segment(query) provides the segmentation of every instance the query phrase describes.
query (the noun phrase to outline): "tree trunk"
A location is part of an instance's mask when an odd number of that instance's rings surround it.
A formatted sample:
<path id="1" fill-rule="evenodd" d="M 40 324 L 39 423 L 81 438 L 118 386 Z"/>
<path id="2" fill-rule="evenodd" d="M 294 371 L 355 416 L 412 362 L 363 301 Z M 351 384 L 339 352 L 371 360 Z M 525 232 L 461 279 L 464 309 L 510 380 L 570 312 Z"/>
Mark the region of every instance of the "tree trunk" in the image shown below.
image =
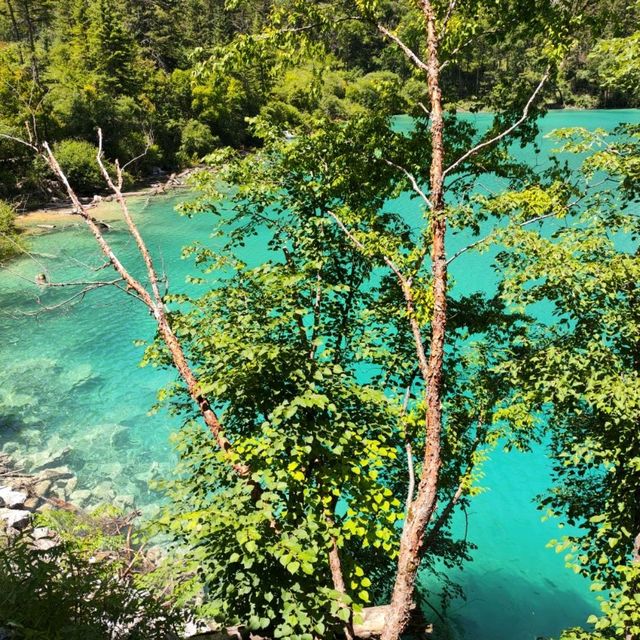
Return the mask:
<path id="1" fill-rule="evenodd" d="M 428 53 L 427 66 L 427 79 L 431 105 L 431 135 L 432 153 L 430 181 L 433 292 L 434 304 L 428 366 L 424 375 L 427 395 L 426 426 L 426 439 L 423 467 L 417 494 L 410 507 L 405 522 L 401 539 L 396 578 L 389 612 L 381 640 L 397 640 L 406 627 L 411 615 L 415 581 L 420 562 L 425 532 L 436 508 L 439 477 L 441 465 L 441 434 L 442 420 L 441 405 L 442 375 L 447 314 L 447 269 L 445 249 L 446 220 L 444 214 L 444 156 L 442 99 L 439 76 L 438 39 L 433 8 L 429 0 L 420 0 L 426 21 Z"/>
<path id="2" fill-rule="evenodd" d="M 339 552 L 336 540 L 333 538 L 331 547 L 329 553 L 329 562 L 333 585 L 335 590 L 342 594 L 346 594 L 346 586 L 344 580 Z M 350 608 L 350 616 L 343 629 L 346 640 L 354 640 L 353 619 L 353 615 Z"/>
<path id="3" fill-rule="evenodd" d="M 19 29 L 12 4 L 11 5 L 11 0 L 7 0 L 7 7 L 14 34 L 15 39 L 18 46 L 18 52 L 20 63 L 24 65 L 24 59 L 22 51 L 22 42 Z"/>

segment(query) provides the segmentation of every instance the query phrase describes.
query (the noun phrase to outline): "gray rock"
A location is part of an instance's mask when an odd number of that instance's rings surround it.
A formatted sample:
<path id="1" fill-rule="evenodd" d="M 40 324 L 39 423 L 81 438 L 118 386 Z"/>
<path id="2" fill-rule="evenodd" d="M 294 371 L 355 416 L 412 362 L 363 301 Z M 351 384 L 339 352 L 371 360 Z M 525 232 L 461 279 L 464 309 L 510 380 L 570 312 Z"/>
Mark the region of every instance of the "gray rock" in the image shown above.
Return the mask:
<path id="1" fill-rule="evenodd" d="M 47 496 L 52 486 L 52 480 L 44 478 L 35 483 L 34 488 L 34 493 L 38 495 L 43 497 Z"/>
<path id="2" fill-rule="evenodd" d="M 76 487 L 77 487 L 78 481 L 76 476 L 73 476 L 66 482 L 65 491 L 68 495 L 75 491 Z"/>
<path id="3" fill-rule="evenodd" d="M 0 488 L 0 506 L 7 507 L 13 509 L 19 508 L 23 506 L 28 497 L 26 493 L 14 490 L 9 487 L 4 486 Z"/>
<path id="4" fill-rule="evenodd" d="M 85 506 L 90 499 L 92 494 L 89 490 L 77 490 L 71 493 L 68 501 L 77 506 L 81 507 Z"/>
<path id="5" fill-rule="evenodd" d="M 59 466 L 61 467 L 48 468 L 39 473 L 38 476 L 41 480 L 48 480 L 52 482 L 59 479 L 71 479 L 74 475 L 71 471 L 68 466 Z"/>
<path id="6" fill-rule="evenodd" d="M 59 541 L 52 539 L 45 538 L 43 539 L 35 540 L 32 544 L 33 548 L 42 551 L 47 551 L 55 547 L 59 544 Z"/>
<path id="7" fill-rule="evenodd" d="M 55 532 L 47 527 L 35 527 L 32 532 L 31 535 L 34 540 L 37 540 L 45 538 L 52 538 L 56 536 Z"/>
<path id="8" fill-rule="evenodd" d="M 32 515 L 30 511 L 12 509 L 0 508 L 0 520 L 4 522 L 8 528 L 11 528 L 21 530 L 28 526 L 31 520 Z"/>

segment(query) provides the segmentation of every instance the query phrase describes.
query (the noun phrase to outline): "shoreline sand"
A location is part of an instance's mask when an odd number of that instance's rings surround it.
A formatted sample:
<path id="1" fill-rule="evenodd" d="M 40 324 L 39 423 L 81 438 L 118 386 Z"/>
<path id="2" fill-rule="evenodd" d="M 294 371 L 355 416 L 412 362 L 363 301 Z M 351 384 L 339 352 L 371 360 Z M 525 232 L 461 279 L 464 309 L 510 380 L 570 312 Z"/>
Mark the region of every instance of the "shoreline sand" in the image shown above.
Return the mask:
<path id="1" fill-rule="evenodd" d="M 57 231 L 73 226 L 80 225 L 83 221 L 70 204 L 61 204 L 19 213 L 16 218 L 16 226 L 27 235 L 35 235 Z M 113 199 L 103 199 L 95 203 L 88 203 L 88 208 L 92 216 L 99 220 L 107 223 L 121 219 L 122 215 L 117 202 Z M 176 191 L 185 187 L 181 185 L 160 192 L 155 188 L 127 192 L 123 194 L 129 203 L 135 206 L 139 201 L 158 197 L 159 198 L 175 195 Z"/>

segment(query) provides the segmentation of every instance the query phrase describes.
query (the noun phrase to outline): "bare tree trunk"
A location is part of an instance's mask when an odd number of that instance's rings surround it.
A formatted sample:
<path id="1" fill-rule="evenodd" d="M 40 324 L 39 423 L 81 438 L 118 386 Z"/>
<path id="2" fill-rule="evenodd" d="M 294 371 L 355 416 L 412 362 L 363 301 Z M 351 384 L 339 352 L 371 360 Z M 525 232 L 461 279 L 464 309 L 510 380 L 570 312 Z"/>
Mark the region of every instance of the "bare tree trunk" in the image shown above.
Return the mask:
<path id="1" fill-rule="evenodd" d="M 447 265 L 445 251 L 446 220 L 444 213 L 444 156 L 442 99 L 439 76 L 438 43 L 434 10 L 429 0 L 420 0 L 426 21 L 428 54 L 426 72 L 431 105 L 431 137 L 432 151 L 430 183 L 432 249 L 431 255 L 433 280 L 432 287 L 434 301 L 429 358 L 426 368 L 421 367 L 427 395 L 426 426 L 426 439 L 423 466 L 417 493 L 408 511 L 403 530 L 398 558 L 396 578 L 389 611 L 381 640 L 397 640 L 409 622 L 412 607 L 415 582 L 420 562 L 425 530 L 436 508 L 441 456 L 442 413 L 441 408 L 442 376 L 447 313 Z M 422 343 L 418 341 L 417 322 L 414 318 L 412 325 L 419 361 L 424 362 Z M 405 299 L 410 292 L 405 290 Z"/>
<path id="2" fill-rule="evenodd" d="M 344 580 L 338 546 L 334 537 L 329 553 L 329 563 L 334 589 L 342 594 L 346 594 L 347 590 Z M 343 628 L 346 640 L 354 640 L 353 621 L 353 614 L 351 608 L 349 619 Z"/>
<path id="3" fill-rule="evenodd" d="M 20 33 L 11 0 L 6 0 L 7 7 L 15 38 L 18 45 L 18 53 L 21 64 L 24 64 L 24 59 L 22 51 L 22 45 Z"/>

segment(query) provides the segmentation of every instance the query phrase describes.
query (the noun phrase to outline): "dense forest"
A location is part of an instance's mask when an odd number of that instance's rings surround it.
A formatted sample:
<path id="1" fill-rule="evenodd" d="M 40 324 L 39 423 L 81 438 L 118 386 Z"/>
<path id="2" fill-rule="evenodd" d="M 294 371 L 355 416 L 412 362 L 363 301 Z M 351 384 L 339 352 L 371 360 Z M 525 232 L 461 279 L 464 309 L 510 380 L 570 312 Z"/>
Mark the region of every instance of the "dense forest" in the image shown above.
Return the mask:
<path id="1" fill-rule="evenodd" d="M 142 364 L 171 371 L 171 382 L 158 392 L 158 405 L 181 419 L 172 441 L 178 460 L 175 472 L 156 481 L 163 498 L 158 518 L 137 528 L 136 515 L 103 504 L 86 510 L 54 497 L 44 510 L 15 519 L 44 477 L 21 473 L 18 438 L 0 457 L 0 475 L 17 483 L 2 492 L 6 545 L 0 551 L 0 625 L 14 639 L 41 637 L 168 638 L 185 633 L 185 622 L 212 623 L 225 638 L 242 629 L 264 639 L 451 637 L 446 607 L 463 593 L 451 574 L 471 560 L 474 542 L 456 523 L 484 490 L 484 465 L 495 450 L 543 451 L 550 463 L 548 488 L 536 498 L 539 509 L 565 530 L 553 544 L 571 571 L 582 576 L 599 596 L 588 619 L 559 633 L 564 640 L 640 639 L 640 451 L 639 262 L 640 124 L 623 120 L 615 130 L 573 128 L 550 133 L 557 150 L 542 159 L 539 147 L 540 117 L 554 107 L 632 107 L 640 105 L 640 3 L 623 1 L 413 0 L 242 1 L 190 0 L 3 0 L 0 123 L 1 197 L 26 206 L 31 198 L 67 197 L 106 261 L 77 281 L 57 282 L 46 271 L 26 281 L 36 287 L 39 305 L 52 291 L 67 290 L 74 304 L 96 288 L 111 287 L 135 300 L 153 322 L 156 335 L 141 336 Z M 188 288 L 172 290 L 128 207 L 125 191 L 136 179 L 197 164 L 213 168 L 195 174 L 192 193 L 178 206 L 181 214 L 210 216 L 214 240 L 197 236 L 181 255 L 194 261 Z M 482 252 L 489 252 L 495 285 L 471 291 L 457 285 L 449 269 Z M 110 193 L 122 215 L 116 232 L 94 218 L 85 198 L 98 190 Z M 0 252 L 21 253 L 10 204 L 0 205 Z M 12 420 L 28 403 L 23 392 L 11 406 Z M 247 239 L 262 249 L 247 259 Z M 484 111 L 487 119 L 466 118 L 466 111 Z M 129 247 L 138 262 L 121 258 Z"/>
<path id="2" fill-rule="evenodd" d="M 318 44 L 293 61 L 287 56 L 287 45 L 259 46 L 273 3 L 268 1 L 175 0 L 3 0 L 0 6 L 0 129 L 23 138 L 27 125 L 33 137 L 55 144 L 59 159 L 75 176 L 78 192 L 89 195 L 103 187 L 92 159 L 98 125 L 104 130 L 106 157 L 127 161 L 148 150 L 129 170 L 142 177 L 156 167 L 169 171 L 192 164 L 219 145 L 250 146 L 258 143 L 246 120 L 262 113 L 295 127 L 314 114 L 345 116 L 371 104 L 385 85 L 398 113 L 415 110 L 425 93 L 410 64 L 393 43 L 379 38 L 375 24 L 363 16 L 343 15 L 335 29 L 317 33 Z M 545 94 L 549 106 L 587 108 L 636 106 L 639 98 L 630 86 L 612 81 L 609 57 L 638 23 L 638 8 L 625 0 L 603 0 L 574 7 L 582 20 L 553 85 Z M 447 105 L 470 109 L 498 104 L 524 79 L 531 76 L 539 53 L 536 38 L 525 37 L 521 29 L 492 28 L 492 12 L 487 10 L 479 39 L 461 32 L 456 53 L 442 73 Z M 24 204 L 50 197 L 55 187 L 47 170 L 19 146 L 3 139 L 0 143 L 0 197 Z M 415 21 L 398 10 L 398 3 L 389 0 L 381 7 L 408 43 L 419 45 Z M 230 54 L 225 46 L 238 37 L 244 38 L 245 53 L 253 46 L 251 56 L 236 52 L 236 65 L 223 64 Z M 320 69 L 326 69 L 321 86 L 316 85 Z"/>

